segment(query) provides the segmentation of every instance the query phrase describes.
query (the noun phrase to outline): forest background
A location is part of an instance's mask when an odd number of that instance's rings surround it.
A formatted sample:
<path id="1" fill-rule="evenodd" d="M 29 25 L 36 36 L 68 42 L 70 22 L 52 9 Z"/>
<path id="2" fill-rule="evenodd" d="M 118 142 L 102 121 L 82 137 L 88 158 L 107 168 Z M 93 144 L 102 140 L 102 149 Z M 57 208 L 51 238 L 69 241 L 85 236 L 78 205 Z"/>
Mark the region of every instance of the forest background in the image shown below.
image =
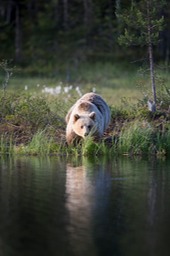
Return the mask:
<path id="1" fill-rule="evenodd" d="M 117 63 L 121 63 L 125 62 L 129 63 L 134 61 L 136 66 L 147 62 L 147 53 L 146 46 L 138 46 L 132 45 L 128 49 L 118 44 L 118 38 L 124 28 L 122 27 L 121 20 L 117 17 L 116 13 L 121 13 L 122 9 L 130 7 L 132 1 L 126 0 L 52 0 L 47 1 L 43 0 L 4 0 L 0 0 L 0 40 L 1 44 L 0 51 L 0 59 L 12 60 L 14 65 L 22 67 L 24 74 L 24 70 L 31 75 L 40 74 L 52 75 L 56 76 L 64 72 L 65 79 L 71 79 L 71 69 L 78 70 L 79 65 L 86 62 L 91 63 L 95 63 L 96 61 Z M 166 6 L 158 11 L 158 15 L 164 16 L 166 25 L 163 30 L 159 35 L 160 39 L 154 50 L 155 60 L 168 65 L 170 54 L 170 4 L 167 0 Z"/>

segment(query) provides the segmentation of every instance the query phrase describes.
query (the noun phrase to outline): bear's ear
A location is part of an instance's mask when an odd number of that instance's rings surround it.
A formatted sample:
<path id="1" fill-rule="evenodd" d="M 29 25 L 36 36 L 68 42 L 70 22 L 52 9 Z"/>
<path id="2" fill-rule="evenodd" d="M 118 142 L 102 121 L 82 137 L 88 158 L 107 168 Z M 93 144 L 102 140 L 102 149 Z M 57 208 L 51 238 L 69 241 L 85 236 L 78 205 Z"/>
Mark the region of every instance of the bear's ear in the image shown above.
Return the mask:
<path id="1" fill-rule="evenodd" d="M 96 116 L 95 112 L 91 112 L 89 115 L 89 117 L 93 120 L 95 120 L 95 116 Z"/>
<path id="2" fill-rule="evenodd" d="M 74 122 L 75 122 L 81 117 L 77 114 L 75 114 L 74 117 Z"/>

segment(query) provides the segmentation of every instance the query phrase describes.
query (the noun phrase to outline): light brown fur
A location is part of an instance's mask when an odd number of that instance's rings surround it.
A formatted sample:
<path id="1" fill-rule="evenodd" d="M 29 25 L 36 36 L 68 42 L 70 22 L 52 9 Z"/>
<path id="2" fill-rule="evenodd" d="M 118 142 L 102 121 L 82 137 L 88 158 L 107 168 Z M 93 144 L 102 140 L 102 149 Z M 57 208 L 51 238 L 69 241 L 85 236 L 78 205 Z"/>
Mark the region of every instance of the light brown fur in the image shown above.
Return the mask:
<path id="1" fill-rule="evenodd" d="M 78 141 L 82 138 L 86 138 L 87 136 L 100 137 L 102 136 L 110 121 L 110 110 L 108 106 L 101 96 L 98 95 L 94 93 L 88 93 L 83 96 L 71 107 L 66 116 L 66 121 L 67 125 L 66 132 L 66 139 L 68 144 L 70 144 L 74 142 L 74 141 Z"/>

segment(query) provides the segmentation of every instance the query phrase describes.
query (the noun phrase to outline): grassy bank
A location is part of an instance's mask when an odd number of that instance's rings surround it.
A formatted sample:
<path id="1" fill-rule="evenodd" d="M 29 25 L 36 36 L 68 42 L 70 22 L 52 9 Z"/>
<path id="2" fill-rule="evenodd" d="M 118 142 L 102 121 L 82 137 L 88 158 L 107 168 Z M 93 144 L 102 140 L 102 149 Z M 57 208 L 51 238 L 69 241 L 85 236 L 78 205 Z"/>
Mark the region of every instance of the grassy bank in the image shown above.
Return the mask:
<path id="1" fill-rule="evenodd" d="M 170 155 L 170 127 L 169 96 L 165 91 L 164 99 L 164 103 L 158 104 L 158 109 L 156 113 L 149 112 L 145 100 L 139 100 L 136 104 L 123 101 L 120 106 L 110 105 L 112 114 L 112 118 L 110 126 L 101 141 L 94 141 L 89 138 L 76 147 L 66 145 L 65 136 L 65 123 L 64 118 L 68 109 L 79 95 L 74 95 L 70 98 L 53 95 L 25 93 L 21 94 L 11 93 L 4 95 L 1 92 L 0 101 L 1 106 L 0 121 L 0 154 L 5 154 L 48 155 L 52 154 L 71 155 L 99 155 L 108 154 L 113 155 L 117 154 L 136 155 Z"/>
<path id="2" fill-rule="evenodd" d="M 57 154 L 68 155 L 99 155 L 108 154 L 112 156 L 116 154 L 137 155 L 170 155 L 170 115 L 169 111 L 170 99 L 170 78 L 167 72 L 158 71 L 156 79 L 158 96 L 157 109 L 156 113 L 149 112 L 147 105 L 147 99 L 151 98 L 151 94 L 148 76 L 143 71 L 137 72 L 132 68 L 110 64 L 98 63 L 92 66 L 85 66 L 74 67 L 70 70 L 69 82 L 63 72 L 49 76 L 33 77 L 28 79 L 25 75 L 21 76 L 15 75 L 10 79 L 5 90 L 0 90 L 0 154 L 19 154 L 32 155 L 36 154 L 41 155 Z M 110 106 L 112 114 L 112 118 L 111 123 L 102 140 L 95 142 L 89 138 L 76 147 L 66 146 L 65 135 L 65 129 L 66 125 L 64 119 L 69 107 L 83 94 L 90 91 L 95 91 L 103 96 Z M 1 80 L 3 85 L 4 77 Z"/>

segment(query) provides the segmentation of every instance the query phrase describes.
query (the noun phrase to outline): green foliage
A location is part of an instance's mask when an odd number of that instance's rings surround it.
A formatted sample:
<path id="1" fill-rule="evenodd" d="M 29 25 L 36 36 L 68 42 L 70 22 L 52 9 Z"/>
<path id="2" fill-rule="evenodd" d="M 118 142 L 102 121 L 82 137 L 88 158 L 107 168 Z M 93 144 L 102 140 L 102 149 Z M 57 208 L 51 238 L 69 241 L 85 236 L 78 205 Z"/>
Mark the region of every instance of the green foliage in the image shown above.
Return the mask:
<path id="1" fill-rule="evenodd" d="M 87 139 L 83 141 L 82 148 L 82 155 L 85 156 L 90 155 L 94 155 L 94 156 L 98 154 L 100 150 L 100 145 L 98 143 L 94 142 L 92 138 L 90 137 L 88 138 Z"/>
<path id="2" fill-rule="evenodd" d="M 142 121 L 144 122 L 139 121 L 135 121 L 127 124 L 122 130 L 119 137 L 118 146 L 118 150 L 124 154 L 143 154 L 148 153 L 149 150 L 153 132 L 153 129 L 147 121 Z"/>
<path id="3" fill-rule="evenodd" d="M 122 13 L 117 13 L 118 18 L 122 21 L 122 26 L 125 26 L 124 33 L 125 34 L 120 35 L 118 39 L 119 43 L 122 45 L 127 45 L 125 46 L 133 45 L 137 45 L 141 46 L 148 45 L 148 43 L 151 38 L 152 45 L 153 44 L 158 45 L 159 33 L 163 30 L 164 26 L 164 18 L 163 16 L 159 17 L 159 13 L 161 8 L 163 8 L 164 4 L 164 1 L 152 0 L 143 0 L 139 2 L 132 1 L 131 3 L 131 7 L 129 9 L 125 9 Z M 151 37 L 149 40 L 148 36 L 148 29 L 150 29 L 151 33 Z"/>
<path id="4" fill-rule="evenodd" d="M 157 155 L 169 155 L 170 151 L 170 124 L 166 131 L 162 133 L 163 132 L 158 132 L 156 135 L 156 151 Z"/>
<path id="5" fill-rule="evenodd" d="M 13 142 L 12 137 L 8 138 L 7 136 L 3 135 L 1 135 L 0 140 L 0 155 L 13 154 L 14 150 L 13 149 Z"/>
<path id="6" fill-rule="evenodd" d="M 27 124 L 27 125 L 31 125 L 32 127 L 37 128 L 37 127 L 42 128 L 46 127 L 49 123 L 49 120 L 50 110 L 48 105 L 44 98 L 40 96 L 25 95 L 25 97 L 21 97 L 16 100 L 13 104 L 14 113 L 17 119 L 20 123 L 23 122 Z"/>
<path id="7" fill-rule="evenodd" d="M 28 154 L 35 155 L 49 155 L 51 152 L 51 148 L 54 142 L 53 143 L 53 138 L 50 138 L 46 135 L 45 130 L 38 130 L 34 135 L 30 143 L 24 148 L 23 149 L 24 152 L 22 153 Z M 22 152 L 21 148 L 20 150 L 20 154 Z"/>
<path id="8" fill-rule="evenodd" d="M 92 139 L 94 138 L 88 137 L 87 139 L 83 141 L 82 146 L 81 152 L 82 156 L 104 156 L 108 155 L 108 156 L 114 153 L 116 148 L 114 142 L 114 141 L 111 137 L 108 139 L 109 141 L 108 143 L 107 138 L 105 139 L 104 137 L 102 140 L 98 141 L 97 142 Z"/>
<path id="9" fill-rule="evenodd" d="M 155 76 L 155 80 L 157 84 L 157 105 L 158 111 L 166 111 L 169 109 L 170 97 L 170 86 L 168 83 L 167 77 L 166 79 L 163 74 L 162 75 L 158 69 Z M 142 111 L 144 108 L 144 106 L 147 111 L 147 102 L 151 97 L 152 92 L 151 91 L 148 87 L 148 83 L 147 80 L 143 79 L 142 79 L 138 81 L 138 88 L 140 89 L 141 93 L 143 96 L 142 98 L 138 100 L 137 104 L 137 108 Z M 167 114 L 168 116 L 168 111 Z"/>
<path id="10" fill-rule="evenodd" d="M 4 81 L 2 85 L 2 88 L 5 95 L 5 92 L 7 88 L 9 80 L 12 75 L 14 68 L 12 67 L 10 67 L 10 65 L 9 61 L 5 60 L 2 60 L 0 63 L 0 67 L 5 73 L 5 77 Z"/>
<path id="11" fill-rule="evenodd" d="M 117 35 L 119 32 L 121 18 L 117 19 L 116 15 L 114 15 L 115 11 L 121 10 L 124 6 L 127 9 L 130 1 L 98 1 L 94 0 L 74 1 L 59 1 L 55 0 L 47 1 L 34 1 L 33 3 L 27 0 L 17 1 L 19 2 L 7 1 L 1 1 L 1 9 L 3 10 L 0 15 L 1 34 L 0 35 L 1 44 L 0 55 L 4 58 L 13 59 L 19 63 L 23 67 L 29 66 L 33 67 L 30 72 L 33 74 L 43 72 L 51 66 L 56 75 L 60 74 L 60 65 L 56 65 L 57 60 L 61 60 L 61 66 L 64 61 L 67 65 L 71 60 L 76 66 L 88 58 L 94 60 L 94 56 L 101 59 L 112 58 L 116 56 L 124 56 L 125 52 L 122 53 L 122 49 L 118 47 L 116 40 Z M 135 24 L 138 20 L 138 25 L 142 25 L 141 11 L 137 11 L 134 17 L 128 17 Z M 158 5 L 155 5 L 156 0 L 153 0 L 152 8 L 155 12 L 160 9 Z M 161 21 L 153 23 L 156 27 L 160 27 Z M 20 53 L 20 58 L 16 59 L 18 52 Z M 143 1 L 137 1 L 138 6 Z M 135 12 L 135 5 L 131 11 Z M 18 10 L 18 16 L 17 16 L 16 7 Z M 167 9 L 169 14 L 169 5 Z M 18 18 L 18 24 L 16 21 Z M 134 50 L 132 54 L 134 55 Z"/>
<path id="12" fill-rule="evenodd" d="M 79 156 L 87 156 L 91 157 L 102 156 L 110 155 L 114 150 L 114 146 L 109 147 L 108 143 L 104 140 L 96 141 L 91 137 L 89 137 L 84 140 L 80 141 L 76 146 L 74 145 L 70 145 L 66 147 L 64 152 L 63 147 L 61 150 L 67 155 L 78 157 Z"/>
<path id="13" fill-rule="evenodd" d="M 0 114 L 0 118 L 4 118 L 7 115 L 12 115 L 14 113 L 12 105 L 12 103 L 14 99 L 14 94 L 8 94 L 4 96 L 4 93 L 0 93 L 0 110 L 1 108 Z"/>
<path id="14" fill-rule="evenodd" d="M 62 122 L 62 118 L 57 115 L 56 113 L 52 112 L 50 108 L 50 104 L 44 96 L 32 94 L 25 93 L 21 94 L 13 93 L 9 93 L 6 95 L 0 94 L 0 109 L 2 110 L 0 113 L 0 117 L 9 122 L 15 125 L 25 124 L 25 125 L 29 126 L 34 130 L 38 128 L 44 128 L 49 125 L 55 125 Z M 60 104 L 59 101 L 58 104 Z"/>
<path id="15" fill-rule="evenodd" d="M 165 81 L 161 79 L 161 84 L 160 82 L 161 86 L 158 89 L 158 95 L 157 99 L 158 99 L 159 108 L 166 110 L 168 110 L 170 105 L 170 90 L 166 85 L 164 82 Z"/>

